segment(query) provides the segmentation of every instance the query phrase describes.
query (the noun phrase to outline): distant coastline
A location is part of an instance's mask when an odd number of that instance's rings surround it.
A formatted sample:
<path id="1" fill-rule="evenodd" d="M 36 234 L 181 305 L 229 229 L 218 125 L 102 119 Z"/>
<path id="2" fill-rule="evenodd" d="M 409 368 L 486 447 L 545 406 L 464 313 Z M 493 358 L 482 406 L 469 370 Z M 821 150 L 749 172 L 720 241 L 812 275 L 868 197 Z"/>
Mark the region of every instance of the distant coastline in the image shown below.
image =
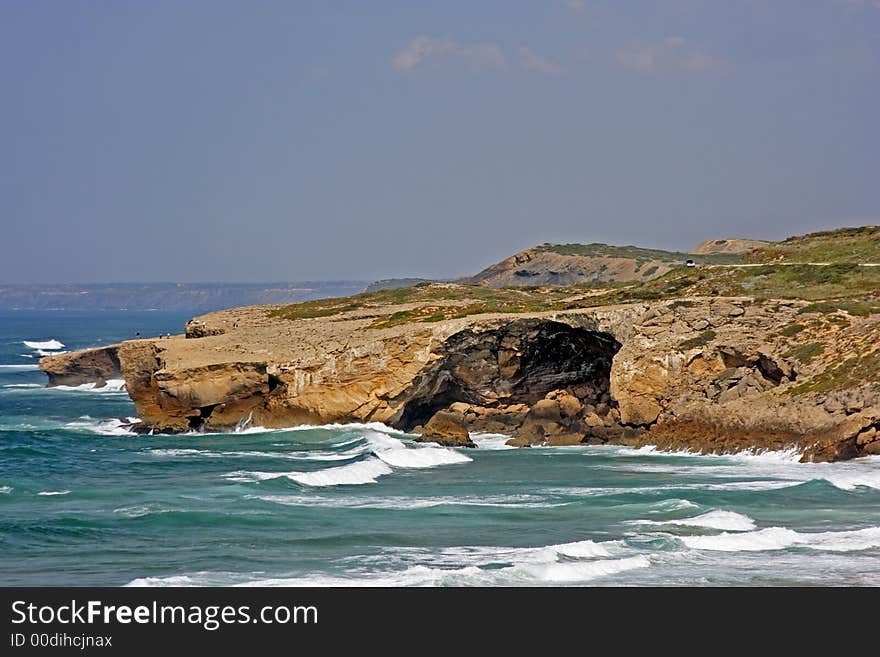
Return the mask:
<path id="1" fill-rule="evenodd" d="M 362 292 L 370 281 L 343 280 L 339 281 L 312 281 L 265 283 L 123 283 L 97 284 L 0 284 L 0 311 L 27 310 L 77 310 L 100 311 L 108 310 L 209 312 L 242 305 L 292 303 L 330 297 L 347 296 Z"/>

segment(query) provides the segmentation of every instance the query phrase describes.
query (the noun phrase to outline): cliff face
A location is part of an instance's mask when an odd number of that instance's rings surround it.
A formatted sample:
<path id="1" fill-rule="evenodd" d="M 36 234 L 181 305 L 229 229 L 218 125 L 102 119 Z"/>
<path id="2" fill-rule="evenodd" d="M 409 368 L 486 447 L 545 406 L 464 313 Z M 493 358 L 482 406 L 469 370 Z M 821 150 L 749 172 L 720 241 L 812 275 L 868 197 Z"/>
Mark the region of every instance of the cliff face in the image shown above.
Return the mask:
<path id="1" fill-rule="evenodd" d="M 295 319 L 272 318 L 267 307 L 241 308 L 200 317 L 187 325 L 187 336 L 126 342 L 111 347 L 44 358 L 41 363 L 53 383 L 124 377 L 144 429 L 171 432 L 224 429 L 247 423 L 272 427 L 322 423 L 379 421 L 417 433 L 434 417 L 472 431 L 505 432 L 519 445 L 599 443 L 655 444 L 666 448 L 724 452 L 743 449 L 798 447 L 808 459 L 832 460 L 880 452 L 880 387 L 875 360 L 880 339 L 880 315 L 836 313 L 832 319 L 801 302 L 702 297 L 550 312 L 470 315 L 458 318 L 394 323 L 393 319 L 418 310 L 411 304 L 371 308 L 343 305 L 336 314 Z"/>

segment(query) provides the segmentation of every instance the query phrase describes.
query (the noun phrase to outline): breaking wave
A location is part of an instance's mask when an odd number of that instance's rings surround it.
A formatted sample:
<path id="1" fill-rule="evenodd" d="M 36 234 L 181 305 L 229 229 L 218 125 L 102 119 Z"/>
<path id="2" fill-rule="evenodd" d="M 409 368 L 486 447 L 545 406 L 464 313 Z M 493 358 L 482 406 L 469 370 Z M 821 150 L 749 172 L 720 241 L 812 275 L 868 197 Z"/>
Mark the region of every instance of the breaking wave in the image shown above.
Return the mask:
<path id="1" fill-rule="evenodd" d="M 56 351 L 65 347 L 65 344 L 55 339 L 51 339 L 46 341 L 23 341 L 23 344 L 29 348 L 36 350 L 49 350 Z"/>
<path id="2" fill-rule="evenodd" d="M 880 527 L 872 527 L 856 530 L 833 532 L 799 532 L 783 527 L 771 527 L 760 530 L 737 534 L 724 533 L 712 536 L 702 536 L 678 537 L 684 544 L 693 549 L 731 552 L 746 551 L 769 551 L 800 547 L 815 550 L 838 552 L 857 551 L 880 547 Z"/>
<path id="3" fill-rule="evenodd" d="M 627 521 L 628 524 L 658 526 L 677 526 L 698 527 L 731 531 L 748 531 L 757 529 L 754 520 L 745 515 L 730 511 L 714 510 L 694 517 L 661 521 L 643 520 L 637 520 Z"/>
<path id="4" fill-rule="evenodd" d="M 103 386 L 99 386 L 95 381 L 74 386 L 60 385 L 47 388 L 48 390 L 59 391 L 85 392 L 108 393 L 117 393 L 126 391 L 124 379 L 108 379 Z"/>

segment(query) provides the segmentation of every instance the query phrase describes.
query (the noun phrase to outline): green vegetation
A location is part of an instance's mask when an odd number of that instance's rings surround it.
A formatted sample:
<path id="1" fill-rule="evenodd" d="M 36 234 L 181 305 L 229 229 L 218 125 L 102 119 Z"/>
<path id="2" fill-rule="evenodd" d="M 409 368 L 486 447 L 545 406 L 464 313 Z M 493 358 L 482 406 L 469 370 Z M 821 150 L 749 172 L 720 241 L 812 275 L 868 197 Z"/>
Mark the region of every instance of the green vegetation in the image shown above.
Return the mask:
<path id="1" fill-rule="evenodd" d="M 711 330 L 706 330 L 698 336 L 681 342 L 679 345 L 680 349 L 685 350 L 703 346 L 709 343 L 716 337 L 716 333 Z"/>
<path id="2" fill-rule="evenodd" d="M 810 380 L 792 388 L 789 392 L 794 395 L 812 392 L 824 393 L 852 386 L 858 385 L 867 381 L 880 381 L 880 348 L 867 353 L 853 356 L 815 376 Z"/>
<path id="3" fill-rule="evenodd" d="M 802 324 L 797 323 L 793 323 L 784 327 L 779 333 L 782 337 L 793 337 L 807 328 Z"/>
<path id="4" fill-rule="evenodd" d="M 810 362 L 815 357 L 823 352 L 823 345 L 820 343 L 814 342 L 800 345 L 793 347 L 783 354 L 784 357 L 789 358 L 795 358 L 805 364 Z"/>
<path id="5" fill-rule="evenodd" d="M 348 297 L 317 300 L 277 307 L 269 313 L 271 317 L 294 320 L 335 316 L 357 311 L 377 329 L 412 322 L 434 322 L 485 313 L 524 313 L 565 310 L 646 301 L 673 299 L 679 305 L 689 304 L 688 297 L 705 296 L 738 296 L 759 302 L 769 299 L 797 299 L 812 302 L 799 312 L 820 314 L 825 321 L 846 322 L 846 315 L 863 316 L 880 312 L 880 267 L 860 267 L 850 262 L 825 266 L 798 263 L 790 265 L 770 264 L 748 267 L 677 267 L 657 278 L 640 282 L 595 283 L 563 287 L 554 286 L 497 288 L 449 283 L 421 283 L 414 286 L 387 288 Z M 568 247 L 631 250 L 643 253 L 655 251 L 628 247 L 608 247 L 604 245 L 562 245 Z M 792 337 L 804 329 L 799 324 L 786 327 L 780 335 Z M 557 248 L 552 245 L 538 248 Z"/>
<path id="6" fill-rule="evenodd" d="M 815 313 L 828 314 L 843 311 L 852 316 L 866 316 L 871 314 L 880 313 L 880 302 L 870 302 L 854 300 L 838 300 L 834 301 L 827 301 L 812 303 L 798 310 L 799 314 Z"/>
<path id="7" fill-rule="evenodd" d="M 332 316 L 356 310 L 363 310 L 370 317 L 370 310 L 380 311 L 386 307 L 407 304 L 419 304 L 411 309 L 398 311 L 388 315 L 384 314 L 373 322 L 373 327 L 387 327 L 412 321 L 431 322 L 483 313 L 513 313 L 536 312 L 571 307 L 568 300 L 575 294 L 579 298 L 592 288 L 577 287 L 507 288 L 498 289 L 479 286 L 448 284 L 420 284 L 412 287 L 384 289 L 374 292 L 366 292 L 352 297 L 320 300 L 282 306 L 269 311 L 270 317 L 294 320 Z"/>
<path id="8" fill-rule="evenodd" d="M 793 237 L 758 250 L 743 257 L 750 262 L 784 261 L 788 262 L 875 263 L 880 262 L 880 226 L 866 226 L 855 228 L 845 228 Z"/>
<path id="9" fill-rule="evenodd" d="M 665 263 L 680 265 L 689 259 L 699 264 L 732 264 L 740 262 L 742 258 L 737 254 L 694 254 L 630 246 L 616 246 L 599 243 L 581 244 L 544 244 L 534 248 L 537 252 L 551 252 L 563 255 L 590 257 L 602 257 L 635 259 L 640 267 L 645 263 L 651 261 L 659 261 Z"/>

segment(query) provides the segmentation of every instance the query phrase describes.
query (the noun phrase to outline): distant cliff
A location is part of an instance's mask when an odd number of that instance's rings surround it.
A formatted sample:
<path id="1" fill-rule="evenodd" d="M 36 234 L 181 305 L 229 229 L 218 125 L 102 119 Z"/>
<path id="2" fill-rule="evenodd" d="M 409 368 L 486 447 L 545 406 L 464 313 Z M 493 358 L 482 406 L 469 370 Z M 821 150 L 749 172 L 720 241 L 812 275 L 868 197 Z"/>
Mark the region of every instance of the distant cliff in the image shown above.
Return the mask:
<path id="1" fill-rule="evenodd" d="M 22 284 L 0 285 L 0 310 L 159 310 L 197 312 L 206 312 L 244 305 L 290 303 L 329 297 L 346 296 L 363 291 L 367 281 L 305 281 L 289 283 L 141 283 L 76 285 L 72 284 Z"/>

